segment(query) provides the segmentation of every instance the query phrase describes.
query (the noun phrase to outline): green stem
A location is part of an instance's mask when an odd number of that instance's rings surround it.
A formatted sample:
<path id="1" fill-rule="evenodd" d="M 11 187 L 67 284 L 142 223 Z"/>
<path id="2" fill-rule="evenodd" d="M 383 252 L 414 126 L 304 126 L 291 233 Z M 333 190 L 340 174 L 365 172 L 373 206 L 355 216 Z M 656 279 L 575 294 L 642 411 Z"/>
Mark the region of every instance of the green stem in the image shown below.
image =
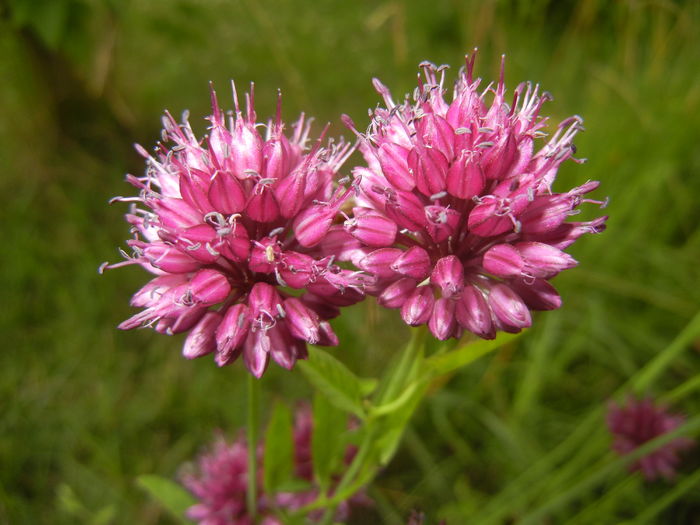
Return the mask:
<path id="1" fill-rule="evenodd" d="M 345 490 L 352 482 L 364 464 L 373 444 L 374 432 L 372 426 L 372 421 L 368 421 L 365 435 L 358 451 L 353 460 L 341 479 L 334 491 L 337 494 L 342 494 Z M 334 502 L 328 505 L 321 520 L 320 525 L 327 525 L 331 524 L 338 504 Z"/>
<path id="2" fill-rule="evenodd" d="M 257 522 L 257 480 L 258 476 L 257 461 L 258 422 L 259 394 L 259 380 L 251 374 L 248 374 L 248 383 L 247 387 L 248 393 L 247 428 L 248 458 L 248 465 L 247 490 L 246 499 L 248 512 L 254 523 Z"/>
<path id="3" fill-rule="evenodd" d="M 644 394 L 651 385 L 688 346 L 700 332 L 700 312 L 698 312 L 672 343 L 661 352 L 640 371 L 632 381 L 632 388 L 638 393 Z"/>

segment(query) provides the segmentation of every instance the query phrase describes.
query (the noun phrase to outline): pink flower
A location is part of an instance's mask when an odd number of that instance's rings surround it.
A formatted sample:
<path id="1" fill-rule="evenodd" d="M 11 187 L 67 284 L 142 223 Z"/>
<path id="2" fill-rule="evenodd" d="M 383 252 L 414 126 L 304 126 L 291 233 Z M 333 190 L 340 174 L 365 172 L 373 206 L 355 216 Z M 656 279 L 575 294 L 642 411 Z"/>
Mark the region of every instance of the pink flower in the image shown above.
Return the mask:
<path id="1" fill-rule="evenodd" d="M 574 155 L 573 137 L 582 129 L 580 117 L 567 118 L 538 152 L 534 141 L 544 136 L 545 119 L 539 116 L 540 107 L 551 97 L 528 83 L 520 84 L 507 104 L 502 68 L 500 82 L 479 92 L 480 79 L 472 77 L 474 54 L 458 76 L 451 103 L 444 100 L 444 68 L 423 62 L 424 80 L 420 80 L 412 101 L 395 102 L 388 89 L 375 78 L 374 85 L 387 106 L 376 109 L 368 131 L 360 136 L 360 147 L 368 166 L 353 169 L 358 196 L 354 214 L 344 225 L 349 240 L 342 255 L 376 278 L 371 291 L 385 307 L 400 309 L 404 321 L 411 325 L 427 324 L 437 339 L 459 337 L 465 329 L 485 338 L 494 338 L 497 331 L 517 332 L 531 324 L 530 310 L 558 309 L 562 300 L 547 280 L 578 263 L 563 250 L 583 234 L 603 231 L 606 216 L 587 222 L 565 222 L 582 202 L 595 202 L 582 197 L 598 187 L 598 182 L 589 182 L 562 194 L 551 191 L 559 165 Z M 348 126 L 357 132 L 349 118 L 344 117 Z"/>
<path id="2" fill-rule="evenodd" d="M 681 425 L 686 419 L 682 416 L 669 413 L 665 406 L 655 404 L 651 399 L 637 400 L 629 398 L 624 406 L 611 402 L 608 407 L 607 422 L 608 428 L 614 438 L 612 447 L 619 455 L 626 455 L 645 443 L 655 438 L 672 431 Z M 647 480 L 653 480 L 661 477 L 672 479 L 675 475 L 675 471 L 680 461 L 679 453 L 694 446 L 694 441 L 684 437 L 679 437 L 669 442 L 647 455 L 634 462 L 630 467 L 631 471 L 641 470 Z"/>
<path id="3" fill-rule="evenodd" d="M 412 510 L 407 525 L 425 525 L 425 514 L 416 510 Z M 439 525 L 446 525 L 446 520 L 439 521 Z"/>
<path id="4" fill-rule="evenodd" d="M 181 477 L 182 484 L 200 501 L 188 509 L 187 516 L 201 525 L 253 525 L 246 504 L 247 478 L 247 445 L 243 437 L 229 445 L 220 436 L 213 446 L 211 451 L 200 456 L 196 465 Z M 318 496 L 318 489 L 314 487 L 298 492 L 288 492 L 273 494 L 265 494 L 262 485 L 262 472 L 258 474 L 258 511 L 261 525 L 283 525 L 274 512 L 274 508 L 287 511 L 295 511 L 313 502 Z M 303 405 L 296 411 L 294 430 L 294 476 L 300 480 L 313 484 L 311 445 L 313 427 L 311 411 L 308 405 Z M 342 521 L 346 519 L 353 505 L 367 504 L 367 497 L 361 494 L 341 503 L 336 512 L 336 520 Z M 315 511 L 308 517 L 314 522 L 322 517 L 323 511 Z M 264 469 L 264 448 L 261 444 L 258 448 L 258 457 L 263 460 L 262 468 Z"/>
<path id="5" fill-rule="evenodd" d="M 276 119 L 264 125 L 257 122 L 253 106 L 253 91 L 246 95 L 247 111 L 242 114 L 234 87 L 235 113 L 222 113 L 213 90 L 209 134 L 198 140 L 184 114 L 181 126 L 167 112 L 164 118 L 163 143 L 158 143 L 153 157 L 140 147 L 136 148 L 148 161 L 144 177 L 127 176 L 128 181 L 141 190 L 138 197 L 114 199 L 135 203 L 127 217 L 135 237 L 127 242 L 134 254 L 129 260 L 105 268 L 138 263 L 157 276 L 133 296 L 131 304 L 143 310 L 120 325 L 123 330 L 148 325 L 167 335 L 189 331 L 182 353 L 189 359 L 213 353 L 219 367 L 231 363 L 242 354 L 249 371 L 259 378 L 265 372 L 270 356 L 284 368 L 292 368 L 296 360 L 307 356 L 306 344 L 337 345 L 337 339 L 327 320 L 338 314 L 338 307 L 354 303 L 362 298 L 363 279 L 361 273 L 343 269 L 334 263 L 339 245 L 328 241 L 332 221 L 349 195 L 349 190 L 334 186 L 333 177 L 352 150 L 345 142 L 321 147 L 321 139 L 308 149 L 309 121 L 302 115 L 286 136 L 279 100 Z M 301 290 L 292 296 L 286 289 Z"/>
<path id="6" fill-rule="evenodd" d="M 191 472 L 182 476 L 182 481 L 185 487 L 200 501 L 188 509 L 187 516 L 201 524 L 206 525 L 253 524 L 247 512 L 246 503 L 247 471 L 247 447 L 245 441 L 241 439 L 229 445 L 220 436 L 209 453 L 202 455 L 198 460 L 196 472 Z"/>

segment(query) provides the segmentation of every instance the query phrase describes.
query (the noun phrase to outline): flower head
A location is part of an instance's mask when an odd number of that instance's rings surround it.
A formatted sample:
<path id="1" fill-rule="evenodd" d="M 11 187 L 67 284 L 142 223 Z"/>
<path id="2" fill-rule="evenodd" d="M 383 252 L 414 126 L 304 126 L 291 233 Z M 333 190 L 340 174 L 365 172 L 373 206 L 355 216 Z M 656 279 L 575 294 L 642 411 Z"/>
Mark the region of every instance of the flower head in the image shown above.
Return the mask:
<path id="1" fill-rule="evenodd" d="M 182 481 L 186 488 L 200 501 L 188 509 L 187 514 L 189 518 L 208 525 L 252 524 L 246 508 L 247 466 L 247 447 L 244 440 L 239 440 L 229 445 L 223 438 L 219 437 L 209 453 L 202 455 L 198 460 L 196 472 L 190 472 L 182 476 Z"/>
<path id="2" fill-rule="evenodd" d="M 310 121 L 301 116 L 287 137 L 279 103 L 276 118 L 265 125 L 256 122 L 252 90 L 246 95 L 247 111 L 242 113 L 234 87 L 235 112 L 223 115 L 213 90 L 209 134 L 198 140 L 185 115 L 180 125 L 167 112 L 163 120 L 163 142 L 157 145 L 154 156 L 137 147 L 148 163 L 144 177 L 127 176 L 128 181 L 141 190 L 138 197 L 115 199 L 135 203 L 127 217 L 135 237 L 127 242 L 134 254 L 127 261 L 106 267 L 138 263 L 157 276 L 132 297 L 131 305 L 144 309 L 120 325 L 125 330 L 148 324 L 160 332 L 170 334 L 190 331 L 183 348 L 184 357 L 193 358 L 214 352 L 217 365 L 231 364 L 241 353 L 250 372 L 261 377 L 271 357 L 284 368 L 291 368 L 297 359 L 306 357 L 306 344 L 336 345 L 338 340 L 326 320 L 338 314 L 338 307 L 351 304 L 362 298 L 362 277 L 359 272 L 342 269 L 334 263 L 333 244 L 325 241 L 333 220 L 350 190 L 334 186 L 333 177 L 352 149 L 344 142 L 321 147 L 321 138 L 308 149 Z"/>
<path id="3" fill-rule="evenodd" d="M 621 455 L 628 454 L 643 444 L 655 438 L 672 431 L 681 425 L 686 419 L 682 416 L 670 413 L 664 406 L 656 404 L 650 399 L 636 400 L 630 397 L 624 406 L 611 402 L 608 408 L 607 419 L 608 428 L 614 438 L 612 445 L 613 450 Z M 675 470 L 680 461 L 679 453 L 684 450 L 690 448 L 694 445 L 694 441 L 688 438 L 680 437 L 669 442 L 633 463 L 630 467 L 631 472 L 640 470 L 648 481 L 661 477 L 672 479 L 675 475 Z"/>
<path id="4" fill-rule="evenodd" d="M 407 525 L 425 525 L 425 514 L 416 510 L 412 510 Z M 446 525 L 446 520 L 439 521 L 439 525 Z"/>
<path id="5" fill-rule="evenodd" d="M 246 504 L 247 479 L 248 475 L 247 450 L 248 445 L 242 437 L 229 445 L 224 439 L 219 437 L 210 451 L 200 456 L 196 464 L 190 467 L 181 478 L 183 485 L 197 498 L 198 503 L 188 509 L 187 516 L 202 525 L 253 525 Z M 298 492 L 282 492 L 275 494 L 265 494 L 261 483 L 262 475 L 258 475 L 258 505 L 257 512 L 261 519 L 261 525 L 282 525 L 274 510 L 294 511 L 314 501 L 320 492 L 314 486 Z M 294 476 L 300 481 L 313 484 L 313 475 L 311 453 L 311 445 L 313 426 L 311 411 L 308 405 L 301 405 L 296 412 L 293 437 L 294 441 Z M 367 504 L 367 497 L 361 494 L 341 503 L 336 512 L 335 520 L 345 520 L 354 504 Z M 264 466 L 264 448 L 261 444 L 256 451 Z M 308 517 L 315 522 L 322 516 L 322 511 L 313 513 Z"/>
<path id="6" fill-rule="evenodd" d="M 372 291 L 383 306 L 400 309 L 404 321 L 411 325 L 426 324 L 439 340 L 460 336 L 465 329 L 485 338 L 493 338 L 498 330 L 517 332 L 531 324 L 530 310 L 558 309 L 562 300 L 547 280 L 578 263 L 563 250 L 584 233 L 596 233 L 604 229 L 605 216 L 589 222 L 565 222 L 581 203 L 591 202 L 583 196 L 597 188 L 598 182 L 590 182 L 564 193 L 554 193 L 551 188 L 560 164 L 574 155 L 573 137 L 582 129 L 580 117 L 567 118 L 544 146 L 535 152 L 535 141 L 544 136 L 545 119 L 539 116 L 541 105 L 551 97 L 528 83 L 518 85 L 508 105 L 502 70 L 500 81 L 479 91 L 481 79 L 473 79 L 474 55 L 456 80 L 451 103 L 445 100 L 444 77 L 446 68 L 426 63 L 420 64 L 424 74 L 411 100 L 396 103 L 388 89 L 375 78 L 374 85 L 387 106 L 374 110 L 372 123 L 366 133 L 360 134 L 360 147 L 368 167 L 356 167 L 353 172 L 358 195 L 354 216 L 344 224 L 355 245 L 348 241 L 344 255 L 376 278 Z M 354 124 L 346 117 L 346 123 L 354 130 Z"/>

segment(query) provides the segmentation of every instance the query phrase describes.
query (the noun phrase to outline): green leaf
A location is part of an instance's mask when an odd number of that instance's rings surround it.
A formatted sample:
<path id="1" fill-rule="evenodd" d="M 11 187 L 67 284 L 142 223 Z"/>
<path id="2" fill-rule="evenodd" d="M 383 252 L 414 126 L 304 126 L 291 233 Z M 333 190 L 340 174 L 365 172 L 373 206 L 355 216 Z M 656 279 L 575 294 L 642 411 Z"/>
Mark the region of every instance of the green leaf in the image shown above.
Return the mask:
<path id="1" fill-rule="evenodd" d="M 94 514 L 90 522 L 91 525 L 106 525 L 114 522 L 117 512 L 116 505 L 111 504 L 104 507 Z"/>
<path id="2" fill-rule="evenodd" d="M 79 516 L 84 515 L 87 511 L 86 509 L 75 493 L 71 486 L 65 483 L 61 483 L 57 489 L 57 495 L 59 507 L 61 510 L 72 516 Z"/>
<path id="3" fill-rule="evenodd" d="M 377 403 L 382 404 L 392 401 L 399 395 L 403 385 L 415 378 L 416 366 L 419 362 L 422 363 L 425 350 L 425 345 L 427 334 L 427 328 L 424 326 L 411 329 L 411 338 L 407 345 L 395 361 L 388 367 L 386 372 L 380 381 L 378 390 L 374 398 Z"/>
<path id="4" fill-rule="evenodd" d="M 361 418 L 365 416 L 362 404 L 362 380 L 355 375 L 342 363 L 323 350 L 310 347 L 308 360 L 299 362 L 298 365 L 302 372 L 313 386 L 326 396 L 331 403 L 340 409 L 354 414 Z"/>
<path id="5" fill-rule="evenodd" d="M 438 355 L 425 360 L 430 370 L 436 376 L 445 374 L 459 369 L 474 361 L 480 357 L 512 341 L 521 336 L 523 332 L 516 334 L 500 333 L 498 337 L 492 340 L 480 340 L 471 342 L 447 353 Z"/>
<path id="6" fill-rule="evenodd" d="M 281 403 L 277 403 L 274 408 L 265 437 L 264 482 L 265 490 L 271 494 L 278 492 L 281 486 L 288 483 L 292 479 L 293 463 L 293 429 L 292 416 L 288 407 Z"/>
<path id="7" fill-rule="evenodd" d="M 401 400 L 400 405 L 381 420 L 381 430 L 375 444 L 378 454 L 380 465 L 387 465 L 393 457 L 401 441 L 405 429 L 418 405 L 424 396 L 429 384 L 428 380 L 417 384 L 415 387 L 409 387 L 409 392 L 406 397 L 399 395 L 397 399 Z"/>
<path id="8" fill-rule="evenodd" d="M 154 499 L 158 502 L 182 523 L 189 523 L 184 517 L 186 509 L 196 503 L 195 498 L 180 485 L 166 478 L 156 475 L 142 475 L 137 478 L 137 484 L 148 493 Z"/>
<path id="9" fill-rule="evenodd" d="M 369 396 L 376 390 L 379 383 L 376 378 L 361 378 L 360 383 L 361 395 L 365 397 Z"/>
<path id="10" fill-rule="evenodd" d="M 325 395 L 317 391 L 313 401 L 313 419 L 312 454 L 314 475 L 322 490 L 327 490 L 330 485 L 331 474 L 335 471 L 335 467 L 341 463 L 344 452 L 344 435 L 347 430 L 346 414 L 330 403 Z"/>

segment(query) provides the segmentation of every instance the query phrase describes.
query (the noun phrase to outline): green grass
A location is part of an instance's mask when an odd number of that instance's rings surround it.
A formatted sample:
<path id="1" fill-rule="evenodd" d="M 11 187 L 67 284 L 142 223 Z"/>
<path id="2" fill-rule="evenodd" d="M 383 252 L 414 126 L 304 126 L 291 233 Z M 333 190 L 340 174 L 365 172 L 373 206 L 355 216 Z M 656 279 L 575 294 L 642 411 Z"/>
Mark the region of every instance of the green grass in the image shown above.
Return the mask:
<path id="1" fill-rule="evenodd" d="M 59 0 L 48 3 L 0 0 L 0 188 L 3 192 L 0 329 L 6 345 L 0 355 L 0 523 L 171 523 L 134 483 L 138 474 L 155 473 L 170 477 L 221 428 L 234 435 L 242 429 L 245 401 L 244 374 L 239 365 L 220 370 L 208 359 L 188 363 L 178 355 L 181 341 L 144 330 L 122 334 L 114 327 L 129 314 L 128 298 L 147 277 L 136 267 L 97 275 L 100 262 L 119 259 L 116 249 L 127 236 L 123 206 L 106 206 L 108 198 L 131 191 L 122 176 L 143 168 L 130 143 L 152 144 L 157 139 L 161 111 L 191 109 L 193 123 L 208 111 L 207 81 L 213 80 L 223 100 L 231 77 L 242 85 L 256 81 L 258 115 L 270 115 L 280 86 L 289 120 L 302 109 L 342 134 L 339 113 L 348 113 L 359 125 L 378 100 L 369 79 L 377 75 L 399 95 L 413 88 L 417 63 L 425 59 L 460 66 L 464 53 L 479 45 L 478 74 L 495 79 L 501 53 L 507 54 L 507 82 L 511 90 L 520 80 L 535 80 L 556 97 L 544 110 L 555 122 L 573 113 L 583 115 L 587 130 L 576 143 L 587 164 L 563 166 L 555 188 L 561 190 L 594 178 L 603 181 L 599 196 L 610 195 L 608 231 L 580 240 L 571 251 L 582 264 L 555 280 L 566 305 L 559 311 L 538 315 L 533 329 L 516 343 L 458 373 L 428 397 L 417 414 L 399 455 L 372 487 L 381 520 L 392 525 L 415 507 L 451 523 L 638 523 L 693 523 L 700 511 L 698 456 L 688 455 L 677 483 L 648 483 L 627 474 L 610 453 L 602 415 L 607 400 L 631 390 L 667 399 L 690 419 L 699 413 L 700 336 L 694 320 L 700 306 L 700 149 L 696 146 L 700 130 L 700 6 L 696 2 L 412 1 L 177 1 L 130 2 Z M 369 305 L 352 308 L 334 324 L 343 342 L 335 354 L 363 377 L 377 375 L 408 336 L 394 314 Z M 263 381 L 263 400 L 309 398 L 310 389 L 299 374 L 271 368 Z"/>

